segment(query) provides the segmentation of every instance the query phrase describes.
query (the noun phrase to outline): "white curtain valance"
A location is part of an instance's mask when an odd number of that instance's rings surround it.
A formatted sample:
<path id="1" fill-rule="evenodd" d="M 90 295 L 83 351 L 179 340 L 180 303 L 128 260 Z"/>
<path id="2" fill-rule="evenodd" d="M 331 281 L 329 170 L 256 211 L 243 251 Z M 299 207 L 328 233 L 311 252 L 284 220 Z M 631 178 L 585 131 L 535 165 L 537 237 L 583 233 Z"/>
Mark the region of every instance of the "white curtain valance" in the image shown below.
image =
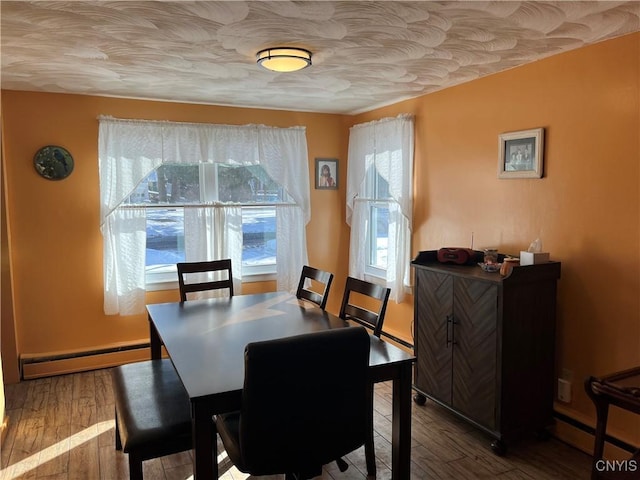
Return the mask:
<path id="1" fill-rule="evenodd" d="M 401 114 L 394 118 L 386 118 L 353 126 L 350 130 L 348 158 L 347 201 L 346 218 L 350 226 L 354 203 L 356 198 L 365 196 L 365 186 L 366 174 L 369 167 L 374 164 L 377 171 L 388 183 L 390 196 L 399 205 L 401 213 L 405 216 L 410 229 L 412 224 L 413 176 L 413 137 L 414 127 L 413 116 L 409 114 Z"/>
<path id="2" fill-rule="evenodd" d="M 101 192 L 101 226 L 105 221 L 106 217 L 130 195 L 144 178 L 156 168 L 164 163 L 220 163 L 242 165 L 260 164 L 271 177 L 282 186 L 302 210 L 305 224 L 310 221 L 310 205 L 308 159 L 306 136 L 306 128 L 302 126 L 280 128 L 261 125 L 245 125 L 241 126 L 160 121 L 129 120 L 100 116 L 99 141 L 99 161 Z"/>

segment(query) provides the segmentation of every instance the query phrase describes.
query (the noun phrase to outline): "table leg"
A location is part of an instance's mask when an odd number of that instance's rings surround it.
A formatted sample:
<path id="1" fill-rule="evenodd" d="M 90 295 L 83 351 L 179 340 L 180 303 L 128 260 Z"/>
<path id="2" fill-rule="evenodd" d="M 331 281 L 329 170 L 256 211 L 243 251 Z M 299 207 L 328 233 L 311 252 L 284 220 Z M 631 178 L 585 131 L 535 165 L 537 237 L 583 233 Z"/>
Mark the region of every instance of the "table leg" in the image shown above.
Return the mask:
<path id="1" fill-rule="evenodd" d="M 192 403 L 192 421 L 193 443 L 194 448 L 193 455 L 193 480 L 218 480 L 217 450 L 216 449 L 215 439 L 216 430 L 214 426 L 213 419 L 206 405 L 198 405 L 198 403 Z"/>
<path id="2" fill-rule="evenodd" d="M 397 480 L 408 480 L 410 476 L 411 431 L 411 396 L 412 388 L 411 384 L 412 376 L 412 368 L 410 363 L 405 363 L 400 368 L 400 377 L 393 380 L 393 401 L 392 440 L 392 479 Z"/>
<path id="3" fill-rule="evenodd" d="M 162 354 L 161 353 L 162 342 L 150 316 L 149 317 L 150 343 L 151 355 L 151 359 L 161 359 Z"/>

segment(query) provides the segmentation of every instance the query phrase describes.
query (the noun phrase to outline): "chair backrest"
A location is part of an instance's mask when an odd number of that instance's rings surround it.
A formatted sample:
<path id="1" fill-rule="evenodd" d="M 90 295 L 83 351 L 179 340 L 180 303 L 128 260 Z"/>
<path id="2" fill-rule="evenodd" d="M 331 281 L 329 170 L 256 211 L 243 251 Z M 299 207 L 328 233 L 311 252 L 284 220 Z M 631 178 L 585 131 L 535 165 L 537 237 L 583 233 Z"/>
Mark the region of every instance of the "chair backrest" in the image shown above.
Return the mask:
<path id="1" fill-rule="evenodd" d="M 360 324 L 373 330 L 373 334 L 378 337 L 381 335 L 390 289 L 376 284 L 351 277 L 347 277 L 346 285 L 340 310 L 339 317 L 346 320 L 352 320 Z M 375 299 L 378 307 L 376 311 L 370 310 L 361 305 L 354 304 L 351 294 L 354 292 Z"/>
<path id="2" fill-rule="evenodd" d="M 328 299 L 329 292 L 333 278 L 333 274 L 328 272 L 304 265 L 303 267 L 296 295 L 300 299 L 305 299 L 317 304 L 320 308 L 324 310 Z M 322 294 L 307 288 L 307 280 L 312 280 L 321 284 L 323 288 Z"/>
<path id="3" fill-rule="evenodd" d="M 230 259 L 211 261 L 177 263 L 177 268 L 181 301 L 187 301 L 187 294 L 189 293 L 229 288 L 229 296 L 234 296 L 233 285 L 232 268 Z M 204 281 L 200 281 L 187 283 L 185 277 L 189 274 L 197 274 L 201 278 L 204 276 L 208 277 L 205 273 L 216 272 L 226 272 L 226 278 L 213 280 L 207 277 Z"/>
<path id="4" fill-rule="evenodd" d="M 239 428 L 239 441 L 244 464 L 250 473 L 257 475 L 312 471 L 357 449 L 364 444 L 369 426 L 367 409 L 372 399 L 372 390 L 368 375 L 370 339 L 366 329 L 358 326 L 330 330 L 280 339 L 251 343 L 245 347 L 245 374 Z"/>

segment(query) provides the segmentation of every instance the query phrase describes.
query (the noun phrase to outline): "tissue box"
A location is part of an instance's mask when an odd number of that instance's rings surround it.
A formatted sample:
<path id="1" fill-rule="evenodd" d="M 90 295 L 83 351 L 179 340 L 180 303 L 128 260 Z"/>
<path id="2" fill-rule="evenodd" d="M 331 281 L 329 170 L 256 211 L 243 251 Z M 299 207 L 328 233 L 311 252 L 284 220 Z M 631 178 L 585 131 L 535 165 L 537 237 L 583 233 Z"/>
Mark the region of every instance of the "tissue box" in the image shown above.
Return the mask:
<path id="1" fill-rule="evenodd" d="M 520 251 L 520 265 L 531 265 L 543 263 L 550 261 L 550 257 L 549 253 L 544 252 L 540 252 L 534 253 L 535 252 Z"/>

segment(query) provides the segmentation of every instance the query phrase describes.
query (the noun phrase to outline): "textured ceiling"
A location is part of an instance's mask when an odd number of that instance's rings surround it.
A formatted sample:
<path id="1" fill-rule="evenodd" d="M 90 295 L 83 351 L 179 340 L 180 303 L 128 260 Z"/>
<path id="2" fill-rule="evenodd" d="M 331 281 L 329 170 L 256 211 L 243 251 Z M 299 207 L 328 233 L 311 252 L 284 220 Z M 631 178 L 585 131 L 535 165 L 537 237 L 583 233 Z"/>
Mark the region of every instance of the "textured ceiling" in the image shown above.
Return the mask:
<path id="1" fill-rule="evenodd" d="M 90 94 L 212 104 L 337 113 L 355 113 L 421 95 L 576 48 L 640 30 L 640 1 L 424 1 L 420 2 L 302 1 L 227 2 L 213 1 L 180 2 L 108 1 L 33 2 L 1 1 L 1 77 L 3 89 Z M 300 46 L 313 52 L 313 65 L 299 72 L 279 74 L 262 69 L 255 63 L 255 53 L 269 46 Z"/>

